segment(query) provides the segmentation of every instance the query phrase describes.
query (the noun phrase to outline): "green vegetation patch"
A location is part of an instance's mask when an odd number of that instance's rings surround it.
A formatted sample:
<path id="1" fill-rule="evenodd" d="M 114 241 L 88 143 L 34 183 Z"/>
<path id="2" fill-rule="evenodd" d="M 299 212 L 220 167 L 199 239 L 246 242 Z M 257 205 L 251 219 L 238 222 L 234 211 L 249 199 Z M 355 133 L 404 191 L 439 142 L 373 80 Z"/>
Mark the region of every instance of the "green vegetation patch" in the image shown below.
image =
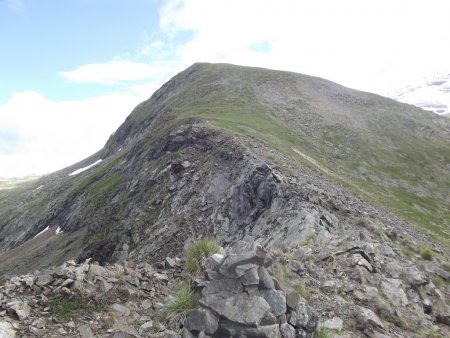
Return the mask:
<path id="1" fill-rule="evenodd" d="M 109 176 L 107 176 L 98 182 L 94 184 L 90 190 L 94 195 L 106 195 L 116 188 L 122 181 L 123 180 L 123 176 L 119 174 L 113 174 Z"/>
<path id="2" fill-rule="evenodd" d="M 219 252 L 219 247 L 212 239 L 206 238 L 198 240 L 193 243 L 187 247 L 185 265 L 187 270 L 192 273 L 197 273 L 200 267 L 200 263 L 202 259 L 205 259 L 214 254 Z"/>
<path id="3" fill-rule="evenodd" d="M 195 308 L 198 304 L 198 300 L 194 292 L 190 283 L 184 281 L 180 286 L 176 288 L 176 292 L 168 297 L 164 305 L 163 310 L 163 314 L 166 319 L 171 319 L 176 317 L 180 315 L 183 316 L 190 310 Z"/>
<path id="4" fill-rule="evenodd" d="M 89 313 L 100 312 L 105 311 L 106 307 L 104 304 L 94 304 L 86 303 L 83 299 L 79 298 L 72 299 L 62 298 L 56 298 L 49 301 L 50 312 L 55 316 L 59 318 L 64 320 L 68 320 L 73 317 L 76 317 L 84 313 Z"/>
<path id="5" fill-rule="evenodd" d="M 315 332 L 314 333 L 314 338 L 332 338 L 332 335 L 329 329 L 323 328 L 317 328 Z"/>
<path id="6" fill-rule="evenodd" d="M 435 253 L 432 249 L 428 248 L 421 248 L 420 251 L 420 256 L 425 260 L 429 260 L 429 261 L 433 260 L 436 254 Z"/>

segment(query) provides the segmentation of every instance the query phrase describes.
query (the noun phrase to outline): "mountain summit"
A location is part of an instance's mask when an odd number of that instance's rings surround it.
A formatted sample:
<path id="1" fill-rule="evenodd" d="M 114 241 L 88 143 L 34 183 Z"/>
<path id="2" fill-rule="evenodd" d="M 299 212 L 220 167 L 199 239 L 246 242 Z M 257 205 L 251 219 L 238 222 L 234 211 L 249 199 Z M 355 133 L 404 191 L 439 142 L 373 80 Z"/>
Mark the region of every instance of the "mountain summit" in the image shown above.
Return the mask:
<path id="1" fill-rule="evenodd" d="M 158 263 L 167 256 L 182 255 L 185 243 L 202 236 L 212 237 L 223 247 L 239 248 L 240 243 L 257 243 L 263 247 L 281 252 L 289 267 L 288 272 L 304 278 L 307 286 L 316 293 L 312 301 L 324 314 L 341 306 L 347 318 L 357 305 L 369 303 L 380 310 L 389 322 L 381 331 L 403 334 L 424 316 L 420 303 L 406 299 L 406 293 L 428 285 L 430 278 L 449 278 L 448 273 L 440 267 L 445 265 L 449 247 L 450 193 L 450 120 L 418 108 L 376 95 L 347 88 L 323 79 L 287 72 L 222 64 L 198 63 L 178 74 L 156 91 L 150 99 L 138 105 L 100 151 L 75 165 L 12 190 L 0 190 L 0 269 L 4 272 L 23 272 L 60 263 L 65 260 L 91 258 L 103 264 L 128 259 L 140 262 Z M 421 249 L 430 251 L 432 257 L 423 273 L 419 268 Z M 389 307 L 372 294 L 375 290 L 380 290 Z M 350 297 L 343 304 L 337 293 Z M 406 305 L 415 303 L 414 311 Z"/>

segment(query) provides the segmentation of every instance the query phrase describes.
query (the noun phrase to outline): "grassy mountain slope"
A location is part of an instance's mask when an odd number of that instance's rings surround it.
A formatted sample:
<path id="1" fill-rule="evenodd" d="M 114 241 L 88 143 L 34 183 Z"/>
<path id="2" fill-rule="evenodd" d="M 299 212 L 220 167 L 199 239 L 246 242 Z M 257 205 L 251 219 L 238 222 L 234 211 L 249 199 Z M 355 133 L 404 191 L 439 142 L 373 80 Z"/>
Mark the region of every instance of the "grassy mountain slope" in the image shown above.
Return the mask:
<path id="1" fill-rule="evenodd" d="M 180 120 L 188 118 L 206 119 L 215 125 L 241 135 L 254 137 L 312 167 L 316 167 L 333 179 L 351 188 L 363 198 L 384 207 L 426 230 L 432 235 L 450 244 L 450 177 L 450 124 L 448 120 L 429 112 L 376 95 L 353 90 L 322 79 L 293 73 L 221 64 L 196 64 L 174 78 L 154 95 L 154 99 L 137 107 L 109 144 L 126 142 L 122 135 L 134 136 L 139 127 L 151 125 L 159 115 L 164 112 L 164 120 Z M 171 95 L 159 98 L 160 92 L 169 90 Z"/>

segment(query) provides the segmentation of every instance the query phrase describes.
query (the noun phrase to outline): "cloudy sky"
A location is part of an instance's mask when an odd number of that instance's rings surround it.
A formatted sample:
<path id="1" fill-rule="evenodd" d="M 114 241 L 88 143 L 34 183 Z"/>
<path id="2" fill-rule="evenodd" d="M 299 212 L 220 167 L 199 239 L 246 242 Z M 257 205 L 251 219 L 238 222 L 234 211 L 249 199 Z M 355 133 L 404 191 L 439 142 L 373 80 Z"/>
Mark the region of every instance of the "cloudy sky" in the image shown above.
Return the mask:
<path id="1" fill-rule="evenodd" d="M 108 138 L 138 103 L 147 98 L 165 81 L 194 62 L 225 62 L 293 71 L 323 77 L 354 88 L 387 95 L 395 89 L 409 84 L 424 76 L 450 68 L 450 0 L 398 0 L 394 1 L 328 0 L 130 0 L 0 0 L 0 177 L 19 177 L 24 175 L 49 173 L 83 159 L 102 147 Z"/>

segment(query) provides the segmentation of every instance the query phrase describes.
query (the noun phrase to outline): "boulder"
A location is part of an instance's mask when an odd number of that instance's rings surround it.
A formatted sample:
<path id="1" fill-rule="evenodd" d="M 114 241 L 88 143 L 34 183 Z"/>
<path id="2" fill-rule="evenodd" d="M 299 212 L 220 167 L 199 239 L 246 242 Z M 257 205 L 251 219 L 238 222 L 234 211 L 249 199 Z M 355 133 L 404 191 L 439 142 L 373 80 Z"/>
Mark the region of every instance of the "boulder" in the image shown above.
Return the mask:
<path id="1" fill-rule="evenodd" d="M 280 325 L 280 328 L 281 338 L 295 338 L 295 331 L 294 327 L 287 323 L 284 323 Z"/>
<path id="2" fill-rule="evenodd" d="M 364 331 L 366 330 L 371 331 L 375 330 L 376 331 L 383 332 L 384 330 L 384 326 L 380 320 L 375 313 L 371 310 L 370 309 L 359 306 L 357 308 L 356 319 L 358 326 L 359 329 Z"/>
<path id="3" fill-rule="evenodd" d="M 361 266 L 365 268 L 370 272 L 373 272 L 373 268 L 372 266 L 361 254 L 357 253 L 355 254 L 353 254 L 351 258 L 351 266 Z"/>
<path id="4" fill-rule="evenodd" d="M 409 285 L 416 287 L 422 286 L 427 284 L 428 280 L 424 274 L 424 273 L 419 270 L 415 265 L 413 265 L 403 268 L 402 273 L 402 279 L 406 281 Z"/>
<path id="5" fill-rule="evenodd" d="M 165 260 L 165 266 L 169 268 L 175 268 L 175 267 L 177 264 L 175 260 L 169 257 L 166 257 Z"/>
<path id="6" fill-rule="evenodd" d="M 317 315 L 311 307 L 306 304 L 306 302 L 299 302 L 297 306 L 294 311 L 292 311 L 290 316 L 289 323 L 296 328 L 300 328 L 309 333 L 314 332 L 318 324 L 319 319 Z"/>
<path id="7" fill-rule="evenodd" d="M 191 331 L 198 332 L 203 331 L 208 334 L 213 334 L 217 331 L 218 327 L 219 318 L 211 311 L 205 308 L 196 309 L 192 310 L 187 313 L 185 322 L 184 324 L 187 329 Z"/>
<path id="8" fill-rule="evenodd" d="M 266 300 L 270 307 L 270 311 L 273 315 L 278 316 L 279 316 L 286 313 L 287 308 L 286 307 L 286 298 L 283 292 L 279 290 L 267 289 L 263 289 L 265 290 L 261 290 L 261 293 L 265 300 Z"/>
<path id="9" fill-rule="evenodd" d="M 96 264 L 91 264 L 89 270 L 90 275 L 95 276 L 106 277 L 108 276 L 108 272 L 107 269 L 101 266 Z"/>
<path id="10" fill-rule="evenodd" d="M 35 280 L 35 277 L 31 275 L 24 275 L 26 276 L 22 276 L 22 282 L 27 286 L 31 288 L 34 284 Z"/>
<path id="11" fill-rule="evenodd" d="M 211 281 L 203 288 L 202 293 L 203 296 L 220 294 L 224 295 L 229 294 L 237 294 L 243 292 L 243 285 L 239 280 L 235 279 L 230 279 L 219 279 Z"/>
<path id="12" fill-rule="evenodd" d="M 245 272 L 247 270 L 253 266 L 259 266 L 263 264 L 264 258 L 259 257 L 255 254 L 251 253 L 245 254 L 230 254 L 225 257 L 219 270 L 219 273 L 225 277 L 232 278 L 236 278 L 242 276 Z M 240 265 L 242 268 L 237 269 Z"/>
<path id="13" fill-rule="evenodd" d="M 26 301 L 21 301 L 17 300 L 6 304 L 6 306 L 9 310 L 10 311 L 14 312 L 21 321 L 26 319 L 30 316 L 31 308 Z"/>
<path id="14" fill-rule="evenodd" d="M 291 290 L 293 291 L 289 291 L 286 295 L 286 301 L 287 307 L 293 310 L 295 310 L 300 302 L 307 302 L 299 294 L 297 291 Z"/>
<path id="15" fill-rule="evenodd" d="M 91 329 L 88 325 L 82 325 L 78 327 L 78 332 L 80 333 L 80 337 L 83 338 L 90 338 L 95 336 Z"/>
<path id="16" fill-rule="evenodd" d="M 275 288 L 273 280 L 266 268 L 265 268 L 261 266 L 258 270 L 259 280 L 259 286 L 264 289 L 273 289 Z"/>
<path id="17" fill-rule="evenodd" d="M 220 321 L 219 329 L 216 335 L 218 337 L 244 337 L 267 338 L 281 338 L 280 328 L 278 324 L 265 326 L 252 327 L 234 322 L 228 321 Z"/>
<path id="18" fill-rule="evenodd" d="M 48 272 L 41 272 L 43 273 L 39 274 L 35 282 L 38 286 L 44 286 L 49 284 L 53 282 L 54 280 L 53 276 Z"/>
<path id="19" fill-rule="evenodd" d="M 444 325 L 450 326 L 450 314 L 448 313 L 440 313 L 436 315 L 436 321 L 437 323 L 446 324 Z"/>
<path id="20" fill-rule="evenodd" d="M 400 279 L 388 279 L 381 282 L 380 288 L 382 292 L 391 303 L 395 306 L 404 306 L 408 304 L 408 300 L 406 294 L 403 289 Z"/>
<path id="21" fill-rule="evenodd" d="M 16 332 L 14 328 L 10 322 L 2 320 L 0 320 L 0 337 L 5 338 L 12 338 L 16 337 Z"/>
<path id="22" fill-rule="evenodd" d="M 200 304 L 211 309 L 220 316 L 234 322 L 251 326 L 258 326 L 265 315 L 270 309 L 270 306 L 264 298 L 256 296 L 250 296 L 244 293 L 240 294 L 232 294 L 227 297 L 223 297 L 216 295 L 207 295 L 200 299 Z"/>
<path id="23" fill-rule="evenodd" d="M 400 277 L 402 273 L 402 267 L 396 263 L 394 262 L 390 262 L 386 264 L 385 269 L 388 275 L 393 278 L 400 278 Z"/>
<path id="24" fill-rule="evenodd" d="M 259 283 L 258 266 L 255 265 L 251 265 L 251 267 L 245 270 L 244 274 L 240 276 L 240 279 L 243 285 L 258 285 Z M 243 271 L 243 266 L 236 267 L 236 271 L 239 271 L 241 268 Z M 237 273 L 240 274 L 240 272 Z"/>

